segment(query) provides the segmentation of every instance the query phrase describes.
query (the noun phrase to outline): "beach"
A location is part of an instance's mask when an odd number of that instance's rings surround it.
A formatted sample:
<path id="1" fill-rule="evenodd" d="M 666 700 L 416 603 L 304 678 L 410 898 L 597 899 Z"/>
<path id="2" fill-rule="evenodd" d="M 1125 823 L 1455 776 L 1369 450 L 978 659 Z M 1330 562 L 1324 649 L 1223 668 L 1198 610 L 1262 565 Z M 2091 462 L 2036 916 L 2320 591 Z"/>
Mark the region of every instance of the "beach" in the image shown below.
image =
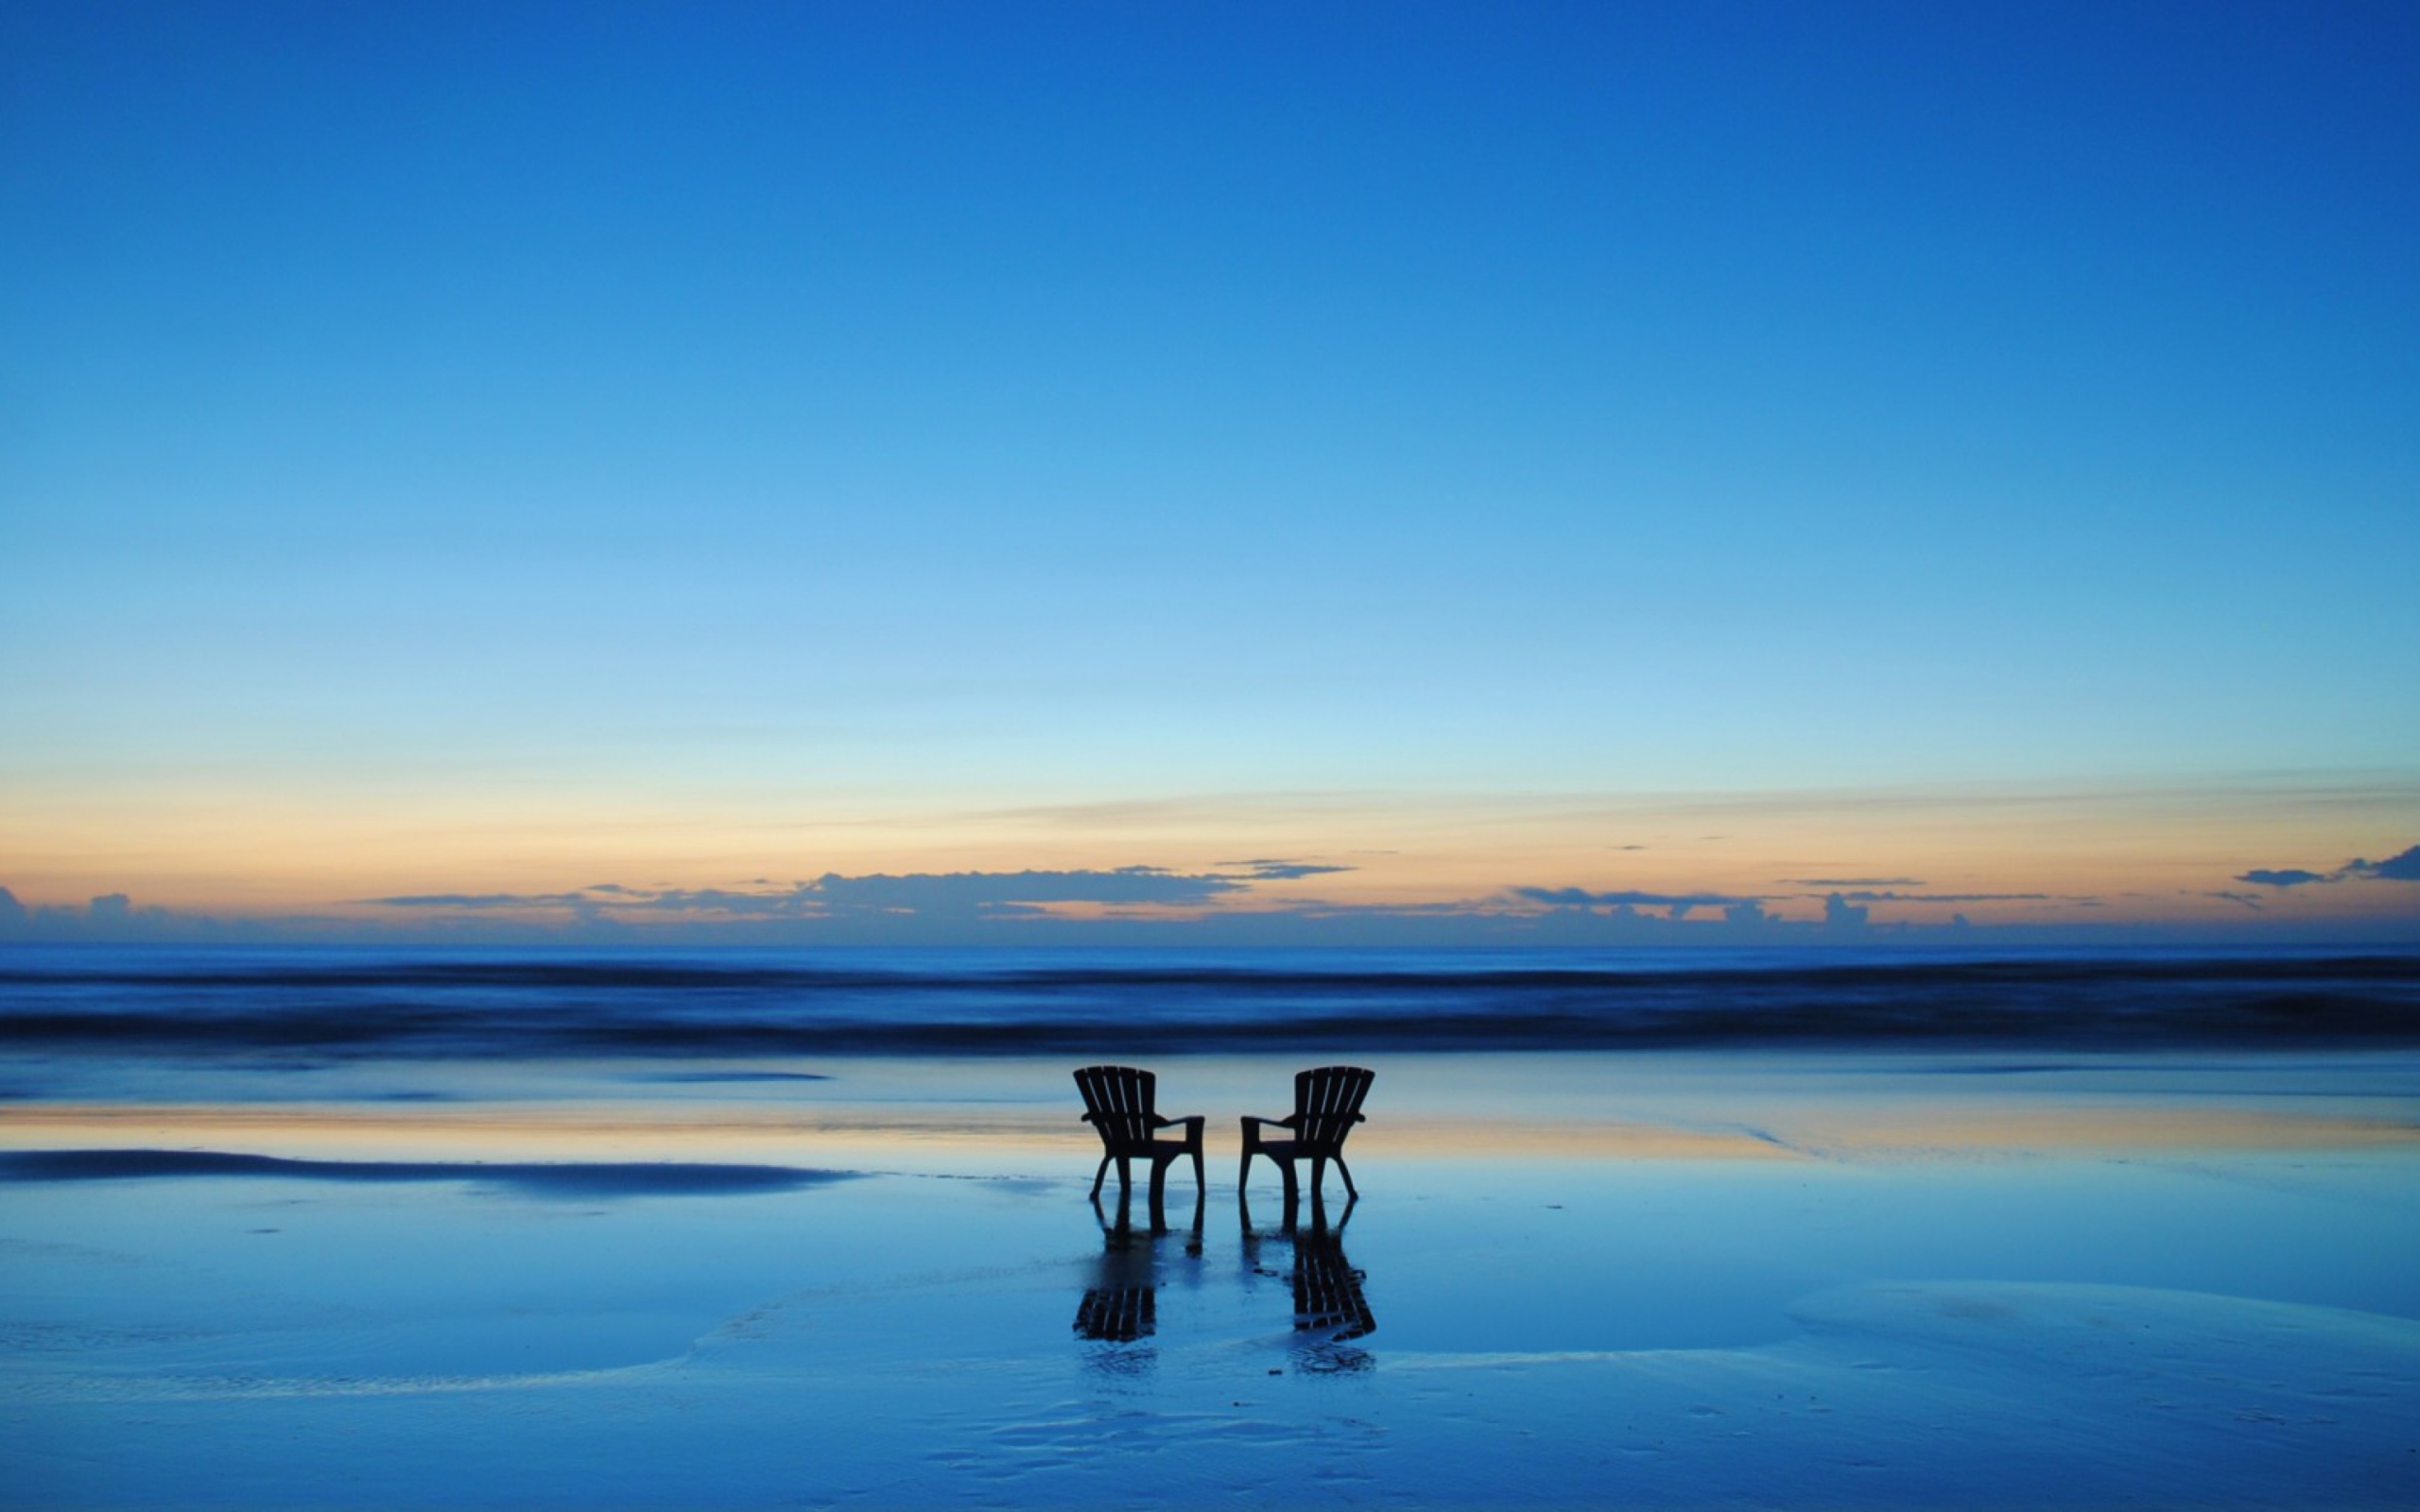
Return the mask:
<path id="1" fill-rule="evenodd" d="M 1386 1052 L 1352 1156 L 1360 1197 L 1285 1213 L 1268 1163 L 1237 1202 L 1236 1117 L 1285 1113 L 1297 1055 L 1179 1053 L 1155 1059 L 1163 1111 L 1208 1117 L 1208 1191 L 1171 1170 L 1166 1231 L 1087 1193 L 1098 1155 L 1062 1057 L 917 1055 L 722 1057 L 177 1059 L 13 1057 L 20 1088 L 41 1059 L 55 1094 L 12 1097 L 0 1136 L 0 1500 L 19 1506 L 921 1505 L 2368 1506 L 2420 1505 L 2420 1056 L 2408 1051 L 2024 1055 L 1905 1050 Z"/>

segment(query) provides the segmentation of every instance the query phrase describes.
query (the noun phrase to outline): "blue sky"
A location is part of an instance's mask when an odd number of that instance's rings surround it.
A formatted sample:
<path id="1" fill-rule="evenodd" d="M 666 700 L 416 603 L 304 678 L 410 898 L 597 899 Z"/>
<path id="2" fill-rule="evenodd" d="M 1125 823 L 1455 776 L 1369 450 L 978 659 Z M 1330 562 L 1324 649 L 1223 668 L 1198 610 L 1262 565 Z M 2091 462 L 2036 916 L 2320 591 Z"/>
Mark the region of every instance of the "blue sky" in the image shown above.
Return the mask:
<path id="1" fill-rule="evenodd" d="M 1341 903 L 1439 906 L 1545 888 L 1749 896 L 1782 876 L 1888 862 L 1953 893 L 2142 894 L 2128 918 L 2244 914 L 2214 894 L 2250 869 L 2333 870 L 2420 841 L 2420 16 L 2405 6 L 220 6 L 15 4 L 0 19 L 0 884 L 46 903 L 119 891 L 205 913 L 348 909 L 362 898 L 1150 867 L 1199 876 L 1241 854 L 1352 868 L 1285 884 Z M 2267 902 L 2406 919 L 2416 892 L 2351 874 Z"/>

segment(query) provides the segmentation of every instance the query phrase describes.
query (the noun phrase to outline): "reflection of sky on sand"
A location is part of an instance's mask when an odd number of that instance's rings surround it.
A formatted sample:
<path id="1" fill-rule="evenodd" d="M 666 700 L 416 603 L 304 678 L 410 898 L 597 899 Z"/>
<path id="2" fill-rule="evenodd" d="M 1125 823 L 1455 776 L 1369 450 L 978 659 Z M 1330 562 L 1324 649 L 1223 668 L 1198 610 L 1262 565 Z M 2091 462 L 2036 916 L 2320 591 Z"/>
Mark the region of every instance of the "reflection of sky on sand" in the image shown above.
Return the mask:
<path id="1" fill-rule="evenodd" d="M 2392 1148 L 2420 1143 L 2410 1088 L 2420 1075 L 2420 1057 L 2402 1053 L 2269 1062 L 2247 1057 L 2071 1057 L 2052 1064 L 1980 1057 L 1481 1055 L 1380 1057 L 1376 1115 L 1354 1139 L 1373 1158 L 1856 1160 L 2014 1157 L 2126 1150 Z M 752 1160 L 928 1170 L 1048 1170 L 1093 1140 L 1075 1118 L 1065 1061 L 1013 1057 L 869 1058 L 678 1065 L 611 1062 L 149 1065 L 41 1076 L 59 1092 L 11 1103 L 0 1147 L 208 1145 L 300 1158 Z M 1232 1142 L 1238 1112 L 1278 1113 L 1294 1058 L 1228 1057 L 1159 1059 L 1164 1108 L 1209 1113 L 1213 1143 Z"/>
<path id="2" fill-rule="evenodd" d="M 2378 1063 L 2002 1074 L 1775 1063 L 1724 1081 L 1701 1065 L 1541 1067 L 1535 1102 L 1507 1101 L 1516 1066 L 1384 1067 L 1355 1167 L 1364 1194 L 1340 1229 L 1287 1228 L 1265 1166 L 1242 1212 L 1233 1192 L 1233 1110 L 1280 1111 L 1269 1065 L 1163 1065 L 1170 1108 L 1213 1115 L 1210 1193 L 1172 1178 L 1167 1236 L 1118 1230 L 1083 1200 L 1094 1160 L 1063 1067 L 825 1067 L 836 1079 L 720 1097 L 599 1096 L 594 1072 L 563 1072 L 555 1095 L 404 1104 L 16 1108 L 11 1146 L 205 1148 L 350 1159 L 741 1160 L 896 1174 L 731 1195 L 540 1194 L 475 1178 L 366 1182 L 334 1172 L 13 1184 L 0 1203 L 0 1376 L 9 1404 L 0 1479 L 26 1501 L 246 1505 L 503 1502 L 1125 1504 L 1143 1482 L 1175 1502 L 1284 1496 L 1426 1504 L 1781 1502 L 1869 1505 L 2420 1504 L 2411 1422 L 2420 1419 L 2420 1198 L 2408 1101 Z M 1602 1141 L 1526 1156 L 1520 1136 L 1595 1107 Z"/>

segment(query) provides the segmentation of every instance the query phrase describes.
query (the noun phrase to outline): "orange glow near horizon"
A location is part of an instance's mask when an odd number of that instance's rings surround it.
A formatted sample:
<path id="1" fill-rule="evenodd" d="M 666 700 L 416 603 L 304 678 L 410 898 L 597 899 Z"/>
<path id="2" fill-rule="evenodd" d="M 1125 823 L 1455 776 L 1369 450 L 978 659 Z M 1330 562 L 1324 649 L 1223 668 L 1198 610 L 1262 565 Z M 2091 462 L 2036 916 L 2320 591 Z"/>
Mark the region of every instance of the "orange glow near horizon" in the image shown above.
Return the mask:
<path id="1" fill-rule="evenodd" d="M 2420 833 L 2420 794 L 2403 787 L 2174 785 L 2167 788 L 1535 796 L 1357 793 L 1212 795 L 1142 802 L 977 804 L 885 794 L 805 799 L 764 806 L 589 791 L 372 792 L 153 789 L 112 802 L 29 802 L 0 817 L 0 880 L 26 906 L 79 906 L 95 895 L 127 893 L 136 905 L 236 918 L 307 915 L 368 920 L 396 914 L 364 900 L 415 894 L 555 894 L 603 884 L 653 888 L 769 890 L 839 875 L 1112 869 L 1141 865 L 1184 875 L 1236 874 L 1239 860 L 1270 857 L 1345 868 L 1295 879 L 1259 880 L 1197 906 L 1141 909 L 1161 918 L 1329 903 L 1340 907 L 1506 906 L 1514 887 L 1761 898 L 1782 919 L 1814 919 L 1827 891 L 1927 894 L 1962 902 L 1876 901 L 1873 918 L 1945 923 L 1955 912 L 1979 922 L 2225 920 L 2244 915 L 2236 875 L 2254 867 L 2325 868 L 2392 852 Z M 2273 889 L 2259 900 L 2274 917 L 2354 918 L 2411 911 L 2407 885 Z M 1135 912 L 1116 904 L 1054 904 L 1069 917 Z"/>

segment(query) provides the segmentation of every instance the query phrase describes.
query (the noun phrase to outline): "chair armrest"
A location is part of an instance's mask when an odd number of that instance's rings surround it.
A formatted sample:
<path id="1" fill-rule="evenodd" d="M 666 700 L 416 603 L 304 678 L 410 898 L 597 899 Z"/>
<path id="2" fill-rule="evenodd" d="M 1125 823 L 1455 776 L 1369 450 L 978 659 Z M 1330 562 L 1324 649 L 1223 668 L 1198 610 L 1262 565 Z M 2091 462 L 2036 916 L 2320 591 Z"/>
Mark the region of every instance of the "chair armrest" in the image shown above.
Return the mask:
<path id="1" fill-rule="evenodd" d="M 1242 1123 L 1248 1125 L 1256 1124 L 1273 1125 L 1292 1129 L 1296 1127 L 1297 1120 L 1293 1115 L 1283 1118 L 1270 1118 L 1253 1115 L 1242 1115 Z"/>
<path id="2" fill-rule="evenodd" d="M 1153 1114 L 1153 1125 L 1156 1129 L 1179 1125 L 1197 1127 L 1206 1125 L 1206 1117 L 1201 1114 L 1184 1117 L 1169 1117 Z"/>

